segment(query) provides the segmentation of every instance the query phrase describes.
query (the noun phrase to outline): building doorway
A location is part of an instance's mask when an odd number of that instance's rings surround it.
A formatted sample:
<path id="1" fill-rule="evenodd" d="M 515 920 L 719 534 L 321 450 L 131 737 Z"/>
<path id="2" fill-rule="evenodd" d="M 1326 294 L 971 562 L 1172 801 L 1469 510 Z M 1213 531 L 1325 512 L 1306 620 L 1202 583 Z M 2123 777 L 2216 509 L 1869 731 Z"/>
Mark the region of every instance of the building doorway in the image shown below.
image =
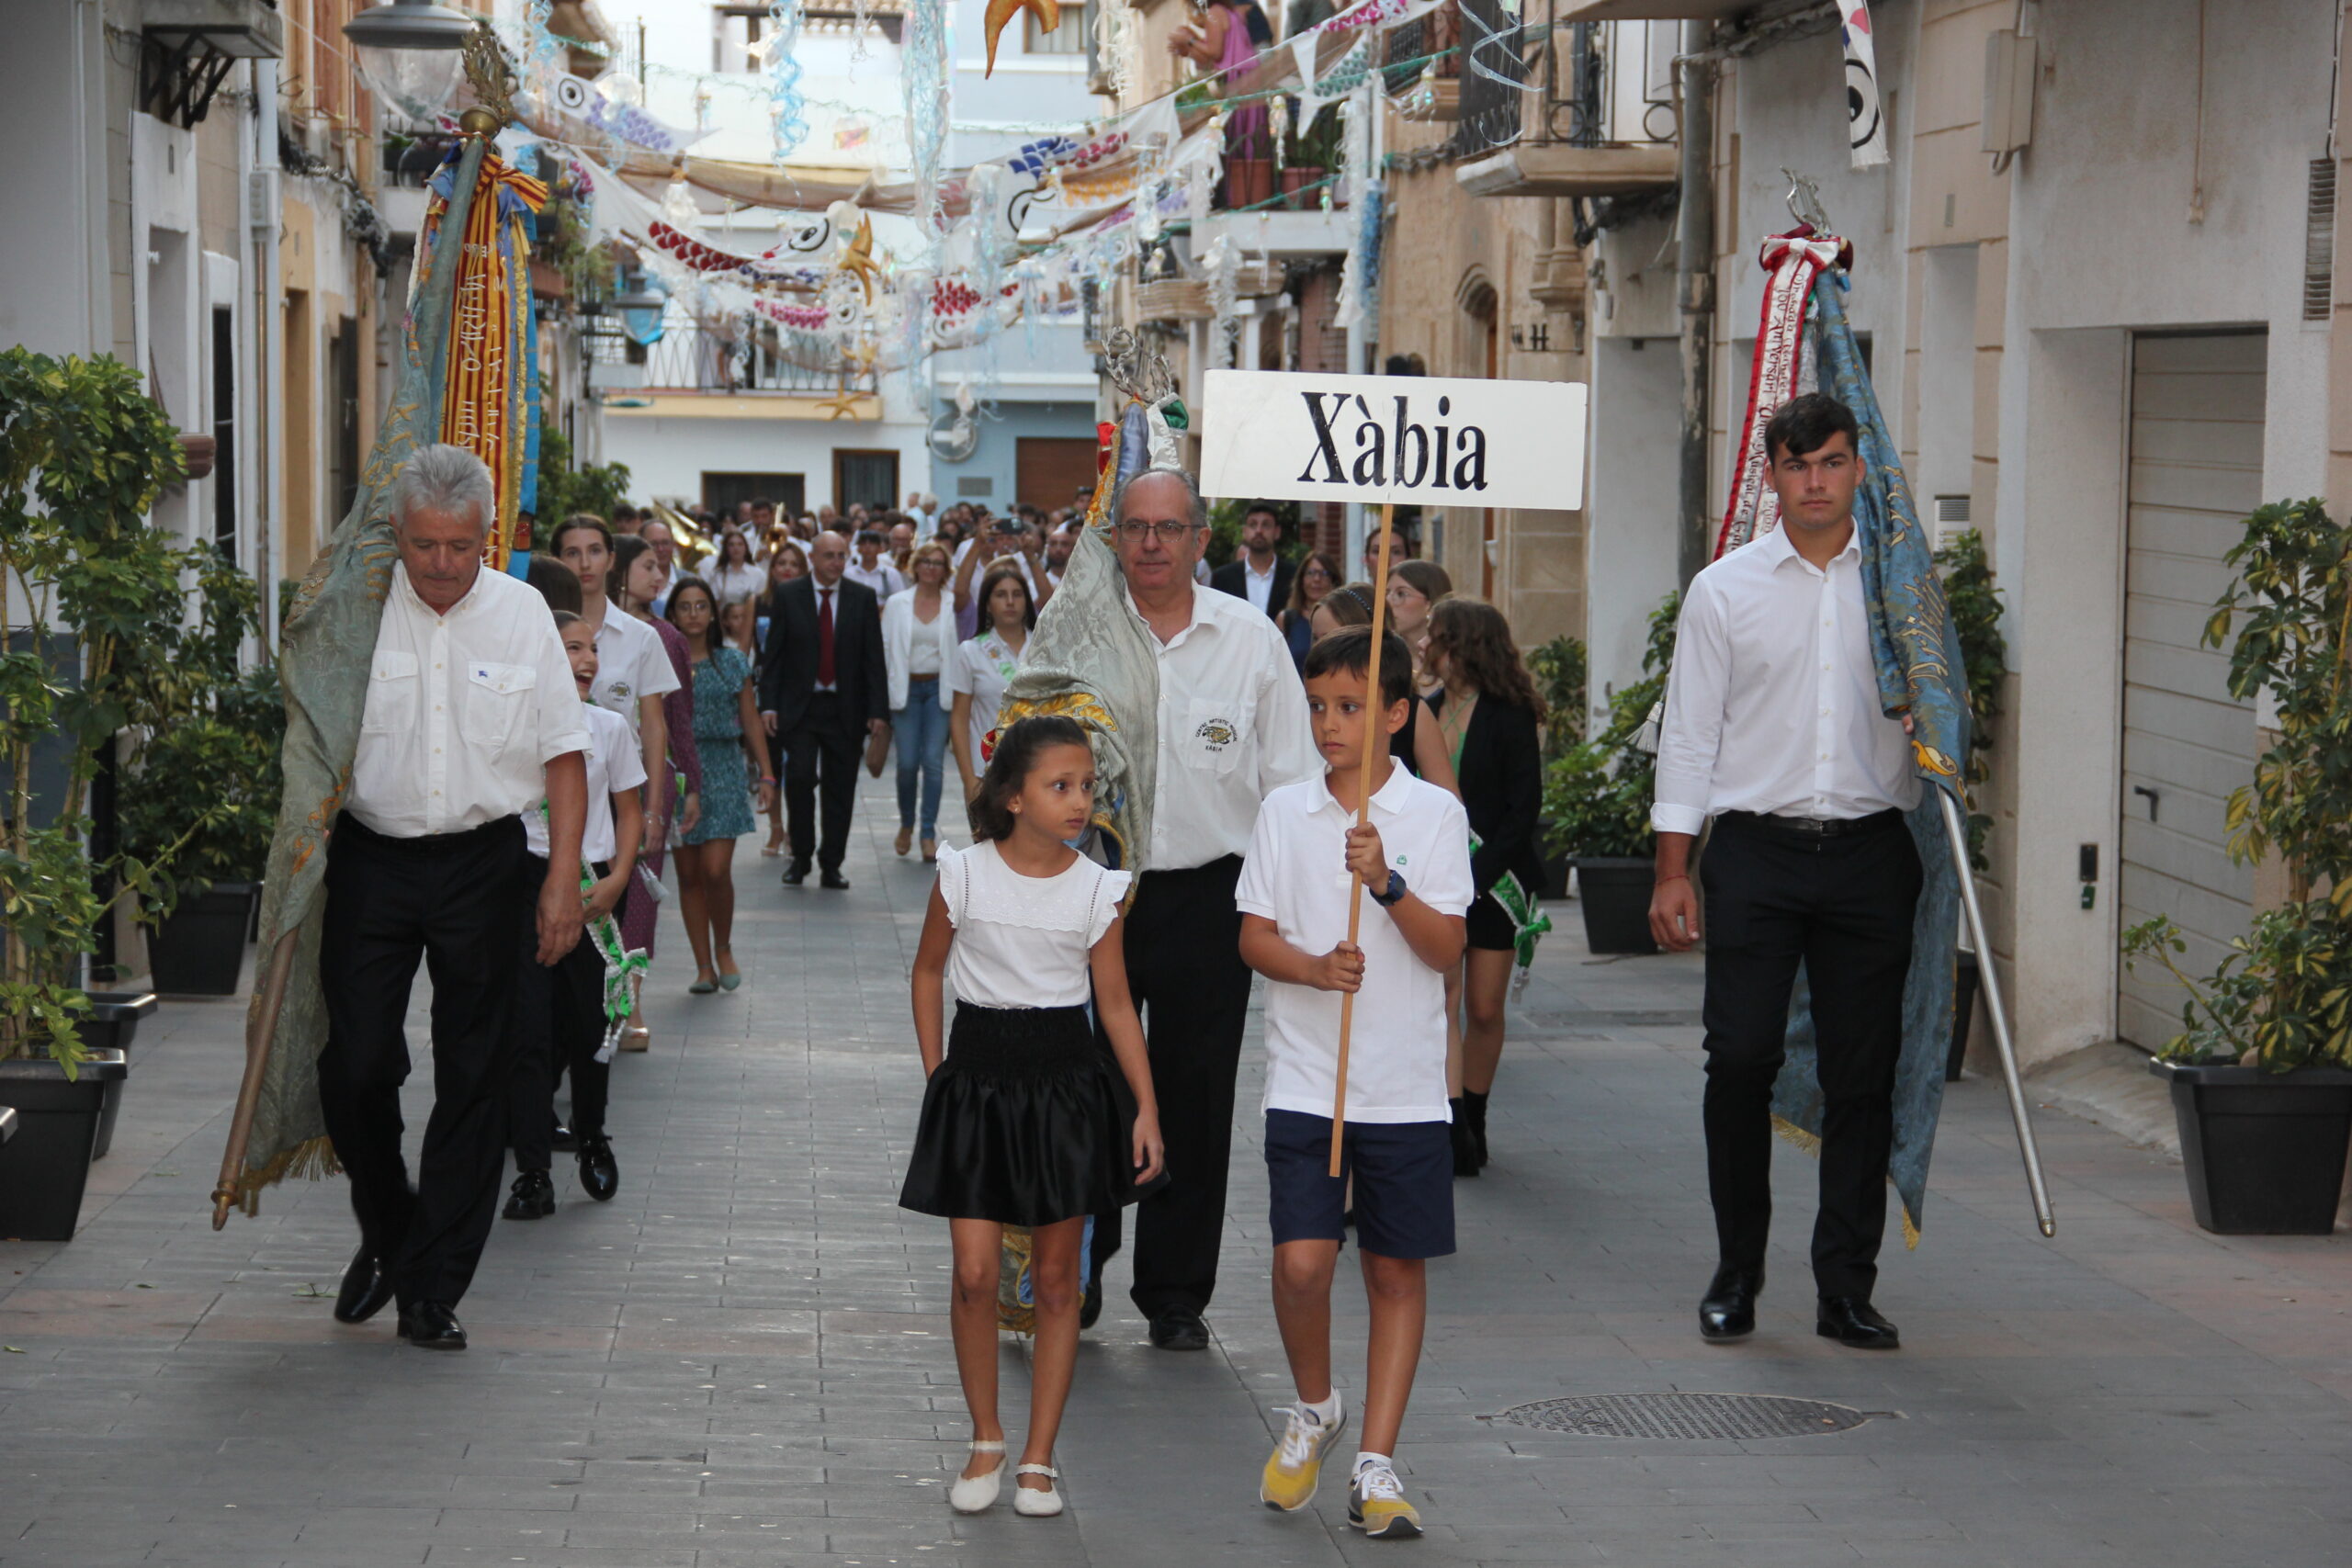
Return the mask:
<path id="1" fill-rule="evenodd" d="M 1097 440 L 1091 434 L 1081 437 L 1019 437 L 1016 441 L 1016 467 L 1015 499 L 1048 511 L 1069 505 L 1074 495 L 1080 490 L 1091 491 L 1096 481 Z"/>
<path id="2" fill-rule="evenodd" d="M 704 471 L 701 476 L 701 504 L 723 522 L 734 521 L 739 504 L 763 498 L 775 503 L 783 517 L 798 516 L 805 509 L 805 477 L 800 474 Z"/>
<path id="3" fill-rule="evenodd" d="M 833 453 L 833 504 L 845 517 L 851 505 L 863 503 L 871 512 L 892 508 L 899 504 L 899 454 L 896 450 L 836 448 Z"/>
<path id="4" fill-rule="evenodd" d="M 2202 645 L 2203 626 L 2233 576 L 2222 556 L 2241 537 L 2241 520 L 2261 502 L 2267 340 L 2262 333 L 2138 335 L 2133 342 L 2129 427 L 2119 888 L 2120 919 L 2127 926 L 2169 915 L 2189 943 L 2179 963 L 2189 974 L 2210 974 L 2253 918 L 2254 872 L 2229 858 L 2225 818 L 2231 793 L 2252 778 L 2257 745 L 2255 710 L 2227 693 L 2228 655 Z M 2154 1051 L 2179 1032 L 2181 996 L 2169 976 L 2144 964 L 2119 975 L 2117 1028 L 2120 1037 Z"/>

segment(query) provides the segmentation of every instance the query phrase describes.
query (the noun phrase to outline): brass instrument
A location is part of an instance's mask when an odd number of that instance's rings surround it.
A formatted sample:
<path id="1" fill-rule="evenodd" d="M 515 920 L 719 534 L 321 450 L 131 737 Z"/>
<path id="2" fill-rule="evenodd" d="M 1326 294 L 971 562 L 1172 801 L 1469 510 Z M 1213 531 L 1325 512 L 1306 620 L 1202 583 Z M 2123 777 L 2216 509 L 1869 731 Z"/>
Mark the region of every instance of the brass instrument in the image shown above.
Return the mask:
<path id="1" fill-rule="evenodd" d="M 669 503 L 657 500 L 650 504 L 653 513 L 669 528 L 676 546 L 677 558 L 690 569 L 696 568 L 715 553 L 716 541 L 702 532 L 693 520 Z"/>

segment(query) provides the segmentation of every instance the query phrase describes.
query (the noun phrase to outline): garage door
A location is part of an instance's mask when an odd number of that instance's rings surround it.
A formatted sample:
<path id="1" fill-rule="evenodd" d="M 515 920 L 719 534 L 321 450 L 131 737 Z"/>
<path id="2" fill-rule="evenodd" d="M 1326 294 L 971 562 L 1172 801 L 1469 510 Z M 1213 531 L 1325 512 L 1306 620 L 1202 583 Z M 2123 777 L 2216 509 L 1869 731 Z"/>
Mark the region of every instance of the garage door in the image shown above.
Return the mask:
<path id="1" fill-rule="evenodd" d="M 1016 500 L 1048 511 L 1071 505 L 1080 488 L 1091 489 L 1096 480 L 1097 442 L 1091 434 L 1082 437 L 1019 437 L 1016 446 Z"/>
<path id="2" fill-rule="evenodd" d="M 2210 974 L 2252 917 L 2253 872 L 2228 858 L 2224 818 L 2230 794 L 2251 779 L 2257 737 L 2252 707 L 2227 695 L 2227 656 L 2200 645 L 2203 625 L 2233 576 L 2222 558 L 2241 538 L 2243 519 L 2260 502 L 2267 339 L 2257 333 L 2222 335 L 2143 335 L 2134 344 L 2129 463 L 2120 898 L 2127 926 L 2164 913 L 2184 930 L 2190 946 L 2179 961 L 2189 975 Z M 2120 979 L 2118 1028 L 2122 1038 L 2153 1051 L 2179 1032 L 2183 994 L 2161 969 L 2144 964 Z"/>

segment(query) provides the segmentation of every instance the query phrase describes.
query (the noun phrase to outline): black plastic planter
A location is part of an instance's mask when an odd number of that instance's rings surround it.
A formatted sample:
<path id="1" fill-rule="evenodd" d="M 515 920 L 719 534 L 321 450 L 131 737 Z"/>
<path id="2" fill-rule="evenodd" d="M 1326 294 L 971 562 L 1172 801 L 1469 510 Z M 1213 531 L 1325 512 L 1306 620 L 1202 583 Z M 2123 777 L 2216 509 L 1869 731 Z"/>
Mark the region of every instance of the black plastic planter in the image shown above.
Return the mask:
<path id="1" fill-rule="evenodd" d="M 69 1082 L 57 1064 L 42 1058 L 0 1063 L 0 1102 L 17 1110 L 19 1126 L 17 1136 L 0 1147 L 0 1238 L 42 1241 L 70 1241 L 75 1229 L 107 1093 L 127 1077 L 128 1066 L 120 1051 L 95 1052 L 81 1064 L 76 1080 Z"/>
<path id="2" fill-rule="evenodd" d="M 1646 954 L 1657 952 L 1647 920 L 1654 882 L 1654 863 L 1648 857 L 1579 857 L 1574 862 L 1589 949 L 1596 954 Z"/>
<path id="3" fill-rule="evenodd" d="M 200 894 L 183 899 L 174 912 L 147 931 L 152 971 L 156 990 L 166 995 L 228 996 L 237 993 L 259 885 L 254 883 L 219 883 Z"/>
<path id="4" fill-rule="evenodd" d="M 2352 1070 L 2311 1067 L 2282 1075 L 2238 1066 L 2194 1066 L 2152 1059 L 2150 1071 L 2169 1082 L 2195 1218 L 2202 1228 L 2220 1235 L 2327 1235 L 2332 1232 L 2352 1140 Z"/>
<path id="5" fill-rule="evenodd" d="M 1945 1082 L 1957 1082 L 1962 1080 L 1964 1056 L 1973 1021 L 1973 1010 L 1979 986 L 1978 959 L 1973 952 L 1963 949 L 1957 953 L 1953 998 L 1953 1021 L 1946 1065 Z"/>
<path id="6" fill-rule="evenodd" d="M 88 1050 L 130 1050 L 140 1021 L 156 1011 L 157 999 L 152 992 L 88 992 L 92 1009 L 79 1018 L 78 1026 L 82 1044 Z"/>

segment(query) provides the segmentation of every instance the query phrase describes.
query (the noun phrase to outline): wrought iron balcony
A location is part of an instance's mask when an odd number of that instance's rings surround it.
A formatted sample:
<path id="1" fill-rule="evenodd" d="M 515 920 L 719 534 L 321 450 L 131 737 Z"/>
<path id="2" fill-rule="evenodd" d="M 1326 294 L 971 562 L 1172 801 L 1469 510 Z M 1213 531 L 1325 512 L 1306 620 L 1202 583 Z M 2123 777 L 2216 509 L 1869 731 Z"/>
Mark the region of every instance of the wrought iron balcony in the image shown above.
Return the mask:
<path id="1" fill-rule="evenodd" d="M 1584 0 L 1522 0 L 1515 13 L 1500 0 L 1455 0 L 1451 7 L 1461 42 L 1450 154 L 1458 184 L 1476 196 L 1620 197 L 1672 186 L 1676 177 L 1675 119 L 1670 101 L 1630 92 L 1611 71 L 1649 65 L 1640 59 L 1613 63 L 1610 56 L 1621 37 L 1618 24 L 1557 21 Z"/>
<path id="2" fill-rule="evenodd" d="M 738 332 L 685 319 L 673 310 L 662 336 L 650 344 L 638 343 L 612 315 L 596 318 L 583 340 L 594 367 L 592 383 L 600 390 L 622 389 L 712 394 L 830 394 L 837 389 L 838 378 L 831 372 L 808 367 L 784 356 L 779 336 L 765 330 Z"/>

